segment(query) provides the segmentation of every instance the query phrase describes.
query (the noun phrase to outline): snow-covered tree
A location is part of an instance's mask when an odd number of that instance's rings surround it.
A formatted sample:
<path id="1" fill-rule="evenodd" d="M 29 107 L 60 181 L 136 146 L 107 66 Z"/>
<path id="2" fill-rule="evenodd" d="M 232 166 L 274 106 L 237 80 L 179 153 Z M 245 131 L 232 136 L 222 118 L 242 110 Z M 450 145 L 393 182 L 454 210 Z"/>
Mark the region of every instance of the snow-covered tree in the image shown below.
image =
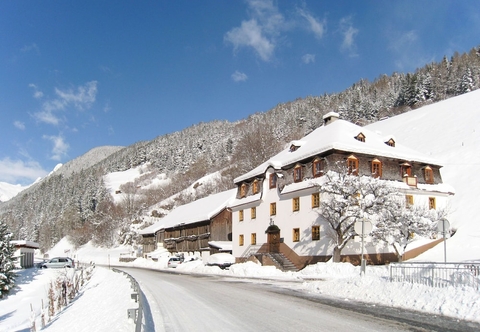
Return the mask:
<path id="1" fill-rule="evenodd" d="M 8 230 L 6 224 L 2 221 L 0 221 L 0 298 L 2 298 L 8 294 L 10 290 L 14 287 L 15 276 L 14 269 L 14 260 L 13 256 L 14 252 L 14 247 L 10 242 L 12 234 Z"/>
<path id="2" fill-rule="evenodd" d="M 388 209 L 382 209 L 378 216 L 377 221 L 371 235 L 374 240 L 380 240 L 386 242 L 394 248 L 398 261 L 401 261 L 407 245 L 417 236 L 428 238 L 432 238 L 436 231 L 437 223 L 446 217 L 446 210 L 441 210 L 427 209 L 426 207 L 414 206 L 408 205 L 404 197 L 400 197 L 390 201 Z"/>
<path id="3" fill-rule="evenodd" d="M 330 171 L 325 175 L 323 183 L 318 187 L 321 194 L 321 208 L 319 213 L 327 222 L 329 226 L 327 233 L 332 239 L 334 244 L 333 253 L 333 262 L 339 262 L 341 257 L 341 252 L 346 245 L 356 234 L 354 227 L 354 223 L 364 218 L 374 222 L 378 214 L 383 210 L 388 210 L 395 207 L 390 203 L 397 197 L 397 190 L 385 181 L 368 176 L 357 176 L 349 173 L 346 168 L 341 168 L 339 172 Z"/>

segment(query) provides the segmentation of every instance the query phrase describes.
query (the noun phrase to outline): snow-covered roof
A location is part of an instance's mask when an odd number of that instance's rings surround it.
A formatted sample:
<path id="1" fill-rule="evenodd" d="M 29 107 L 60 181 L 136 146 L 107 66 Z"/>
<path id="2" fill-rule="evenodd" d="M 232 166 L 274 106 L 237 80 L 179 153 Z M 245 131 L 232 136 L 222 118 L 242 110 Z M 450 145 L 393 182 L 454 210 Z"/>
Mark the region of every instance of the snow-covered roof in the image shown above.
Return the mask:
<path id="1" fill-rule="evenodd" d="M 143 235 L 148 234 L 153 234 L 162 229 L 172 227 L 179 224 L 189 224 L 208 220 L 214 217 L 224 209 L 236 196 L 237 189 L 233 189 L 226 191 L 203 198 L 178 207 L 173 210 L 158 222 L 138 232 Z"/>
<path id="2" fill-rule="evenodd" d="M 395 142 L 395 148 L 386 144 L 385 135 L 381 135 L 364 127 L 359 126 L 344 120 L 336 120 L 327 125 L 318 128 L 308 135 L 301 139 L 302 144 L 293 152 L 289 147 L 293 144 L 289 144 L 287 148 L 249 172 L 236 178 L 233 182 L 237 183 L 259 175 L 264 173 L 268 167 L 280 168 L 328 151 L 336 150 L 359 154 L 365 154 L 402 160 L 419 162 L 432 165 L 440 165 L 438 161 L 412 149 Z M 361 132 L 366 138 L 364 143 L 354 138 Z"/>
<path id="3" fill-rule="evenodd" d="M 27 247 L 37 249 L 39 248 L 39 244 L 35 242 L 31 241 L 23 240 L 13 240 L 9 242 L 17 247 Z"/>
<path id="4" fill-rule="evenodd" d="M 209 241 L 208 244 L 213 247 L 218 249 L 221 251 L 231 251 L 233 250 L 233 246 L 232 241 Z"/>

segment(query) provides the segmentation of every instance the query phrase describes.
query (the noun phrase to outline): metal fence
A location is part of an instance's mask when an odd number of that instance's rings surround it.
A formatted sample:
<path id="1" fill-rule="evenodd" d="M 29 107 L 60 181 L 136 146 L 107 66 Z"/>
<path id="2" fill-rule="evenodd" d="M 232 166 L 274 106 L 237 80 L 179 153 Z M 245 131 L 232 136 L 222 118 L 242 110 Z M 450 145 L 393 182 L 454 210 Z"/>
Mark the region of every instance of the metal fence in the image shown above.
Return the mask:
<path id="1" fill-rule="evenodd" d="M 143 294 L 139 286 L 137 281 L 129 274 L 123 271 L 113 268 L 111 269 L 115 272 L 126 274 L 125 275 L 130 279 L 132 290 L 135 292 L 131 294 L 131 298 L 138 304 L 138 308 L 128 309 L 127 314 L 129 319 L 133 320 L 135 324 L 135 332 L 142 332 L 143 310 L 144 303 L 143 305 L 144 298 Z"/>
<path id="2" fill-rule="evenodd" d="M 476 263 L 426 263 L 414 262 L 412 263 L 392 263 L 389 265 L 390 273 L 390 281 L 395 282 L 403 282 L 416 283 L 426 285 L 433 287 L 440 287 L 442 288 L 451 286 L 456 287 L 469 286 L 480 292 L 480 264 Z"/>

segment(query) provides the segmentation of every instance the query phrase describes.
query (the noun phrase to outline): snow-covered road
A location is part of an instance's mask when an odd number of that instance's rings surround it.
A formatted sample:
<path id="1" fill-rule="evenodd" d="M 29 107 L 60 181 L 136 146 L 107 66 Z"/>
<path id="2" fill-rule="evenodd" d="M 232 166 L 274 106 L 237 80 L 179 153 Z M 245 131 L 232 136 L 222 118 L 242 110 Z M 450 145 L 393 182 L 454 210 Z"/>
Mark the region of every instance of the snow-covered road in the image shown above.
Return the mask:
<path id="1" fill-rule="evenodd" d="M 334 301 L 314 301 L 312 297 L 292 290 L 292 284 L 287 288 L 282 288 L 280 283 L 261 282 L 257 280 L 253 283 L 235 278 L 196 276 L 139 269 L 121 268 L 137 279 L 148 300 L 154 327 L 150 326 L 145 330 L 164 331 L 312 331 L 403 331 L 452 330 L 441 322 L 426 315 L 424 320 L 421 316 L 416 317 L 417 321 L 411 321 L 412 317 L 402 316 L 401 312 L 397 310 L 395 318 L 381 313 L 382 307 L 365 310 L 351 310 L 355 305 L 336 307 Z M 459 327 L 459 331 L 472 329 Z"/>

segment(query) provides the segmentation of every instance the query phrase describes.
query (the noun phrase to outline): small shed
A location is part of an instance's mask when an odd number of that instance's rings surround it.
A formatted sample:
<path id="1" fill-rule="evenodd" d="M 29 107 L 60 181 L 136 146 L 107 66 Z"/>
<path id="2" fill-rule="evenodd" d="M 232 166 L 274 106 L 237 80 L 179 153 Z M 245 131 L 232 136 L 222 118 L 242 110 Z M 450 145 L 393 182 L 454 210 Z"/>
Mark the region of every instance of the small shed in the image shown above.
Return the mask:
<path id="1" fill-rule="evenodd" d="M 35 242 L 23 240 L 15 240 L 10 242 L 15 246 L 16 250 L 13 256 L 20 260 L 18 261 L 21 268 L 29 268 L 34 266 L 34 253 L 35 249 L 39 249 L 39 244 Z"/>

